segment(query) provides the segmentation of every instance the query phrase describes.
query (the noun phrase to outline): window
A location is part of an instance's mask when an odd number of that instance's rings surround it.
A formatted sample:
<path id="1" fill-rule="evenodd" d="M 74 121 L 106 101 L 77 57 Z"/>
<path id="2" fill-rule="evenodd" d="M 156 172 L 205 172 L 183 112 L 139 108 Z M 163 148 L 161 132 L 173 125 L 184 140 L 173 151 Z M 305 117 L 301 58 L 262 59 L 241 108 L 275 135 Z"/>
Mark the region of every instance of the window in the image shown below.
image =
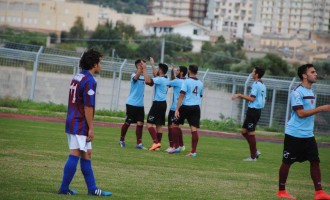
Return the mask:
<path id="1" fill-rule="evenodd" d="M 193 32 L 194 35 L 197 35 L 198 34 L 198 30 L 196 29 L 194 29 Z"/>

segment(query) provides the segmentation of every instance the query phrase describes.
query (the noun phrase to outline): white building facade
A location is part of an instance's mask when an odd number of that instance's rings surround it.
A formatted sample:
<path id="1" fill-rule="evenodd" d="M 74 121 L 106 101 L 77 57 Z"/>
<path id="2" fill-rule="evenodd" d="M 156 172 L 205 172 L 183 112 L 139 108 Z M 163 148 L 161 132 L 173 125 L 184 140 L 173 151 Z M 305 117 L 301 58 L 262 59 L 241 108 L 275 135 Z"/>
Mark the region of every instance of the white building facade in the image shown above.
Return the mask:
<path id="1" fill-rule="evenodd" d="M 200 52 L 202 46 L 206 41 L 210 41 L 209 30 L 206 28 L 196 23 L 191 21 L 175 20 L 171 20 L 169 21 L 161 21 L 149 24 L 147 29 L 145 30 L 144 34 L 147 35 L 155 35 L 159 37 L 160 36 L 167 34 L 178 34 L 184 37 L 190 37 L 192 40 L 193 49 L 191 50 L 194 52 Z"/>

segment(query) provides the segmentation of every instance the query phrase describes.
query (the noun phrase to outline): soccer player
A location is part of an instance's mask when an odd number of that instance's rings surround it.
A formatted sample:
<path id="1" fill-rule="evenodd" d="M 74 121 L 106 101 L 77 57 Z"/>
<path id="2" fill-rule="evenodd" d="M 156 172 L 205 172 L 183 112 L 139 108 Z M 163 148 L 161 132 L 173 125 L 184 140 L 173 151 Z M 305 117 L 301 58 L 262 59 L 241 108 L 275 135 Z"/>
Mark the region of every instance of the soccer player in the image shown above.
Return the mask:
<path id="1" fill-rule="evenodd" d="M 96 185 L 91 162 L 92 146 L 92 142 L 94 138 L 94 130 L 93 119 L 95 111 L 95 99 L 97 83 L 93 76 L 94 74 L 98 74 L 101 70 L 100 58 L 103 57 L 101 53 L 92 49 L 88 49 L 83 55 L 80 60 L 80 66 L 82 69 L 81 73 L 75 75 L 71 83 L 69 92 L 68 107 L 65 130 L 68 138 L 68 144 L 70 151 L 68 159 L 64 167 L 64 173 L 61 186 L 57 194 L 75 195 L 78 191 L 69 189 L 69 186 L 75 174 L 78 163 L 80 159 L 80 167 L 86 183 L 89 195 L 102 196 L 111 196 L 112 193 L 99 189 Z"/>
<path id="2" fill-rule="evenodd" d="M 197 152 L 197 146 L 199 138 L 198 135 L 198 129 L 200 126 L 200 117 L 201 115 L 200 110 L 201 98 L 203 94 L 203 83 L 197 79 L 198 66 L 194 65 L 189 65 L 188 77 L 182 84 L 180 94 L 175 112 L 175 119 L 173 120 L 172 131 L 172 135 L 179 135 L 180 133 L 179 124 L 184 124 L 184 120 L 187 119 L 191 129 L 192 139 L 192 151 L 186 156 L 196 157 L 197 155 L 196 150 Z M 175 144 L 175 148 L 171 153 L 177 153 L 182 150 Z"/>
<path id="3" fill-rule="evenodd" d="M 256 144 L 255 131 L 256 127 L 261 115 L 261 110 L 265 107 L 266 91 L 266 87 L 263 83 L 261 79 L 266 71 L 259 67 L 255 67 L 252 72 L 251 75 L 254 80 L 251 90 L 249 95 L 244 95 L 239 93 L 233 95 L 232 100 L 236 100 L 237 98 L 241 98 L 249 101 L 245 120 L 242 127 L 242 135 L 247 141 L 249 145 L 250 151 L 250 156 L 242 161 L 256 161 L 262 153 L 257 150 Z"/>
<path id="4" fill-rule="evenodd" d="M 162 127 L 165 123 L 166 107 L 167 109 L 166 98 L 168 89 L 168 85 L 169 79 L 165 76 L 168 70 L 168 66 L 163 63 L 159 63 L 157 73 L 153 70 L 153 74 L 157 76 L 150 79 L 147 74 L 146 66 L 143 67 L 143 72 L 145 79 L 145 83 L 150 86 L 154 86 L 154 94 L 152 106 L 148 114 L 147 119 L 147 127 L 153 141 L 153 143 L 149 150 L 160 150 L 161 145 L 162 133 Z M 150 62 L 153 69 L 155 69 L 154 62 L 153 58 L 150 58 Z M 156 126 L 156 131 L 153 126 L 154 125 Z"/>
<path id="5" fill-rule="evenodd" d="M 121 128 L 121 134 L 119 143 L 122 148 L 126 147 L 125 138 L 128 129 L 131 123 L 137 123 L 136 130 L 136 149 L 145 149 L 142 143 L 142 134 L 144 122 L 144 114 L 145 116 L 144 107 L 144 98 L 145 82 L 143 74 L 143 66 L 146 66 L 146 61 L 142 59 L 136 59 L 135 64 L 137 71 L 131 75 L 130 84 L 130 92 L 126 102 L 126 118 L 124 123 Z"/>
<path id="6" fill-rule="evenodd" d="M 180 147 L 180 150 L 184 151 L 185 147 L 183 141 L 182 131 L 180 127 L 179 130 L 179 135 L 173 135 L 172 132 L 172 121 L 174 120 L 175 116 L 174 116 L 177 104 L 178 99 L 180 94 L 181 87 L 187 73 L 187 67 L 183 66 L 179 66 L 176 70 L 175 75 L 174 74 L 174 68 L 172 65 L 171 72 L 171 79 L 172 79 L 169 83 L 169 87 L 173 87 L 173 97 L 172 104 L 170 110 L 168 114 L 168 131 L 169 147 L 166 151 L 169 153 L 173 153 L 174 149 Z M 176 145 L 173 144 L 175 143 Z"/>
<path id="7" fill-rule="evenodd" d="M 322 190 L 320 166 L 319 167 L 320 160 L 318 154 L 318 149 L 313 132 L 314 126 L 314 115 L 320 112 L 330 112 L 330 104 L 316 107 L 316 99 L 311 85 L 317 81 L 317 74 L 313 64 L 306 64 L 298 67 L 298 75 L 302 82 L 290 93 L 290 101 L 292 109 L 291 117 L 286 127 L 283 151 L 282 163 L 279 170 L 279 189 L 276 195 L 281 198 L 296 199 L 295 197 L 286 192 L 286 182 L 291 165 L 296 162 L 303 162 L 307 160 L 310 162 L 310 175 L 314 183 L 315 193 L 314 199 L 317 200 L 323 199 L 324 200 L 330 200 L 330 195 L 327 194 Z"/>

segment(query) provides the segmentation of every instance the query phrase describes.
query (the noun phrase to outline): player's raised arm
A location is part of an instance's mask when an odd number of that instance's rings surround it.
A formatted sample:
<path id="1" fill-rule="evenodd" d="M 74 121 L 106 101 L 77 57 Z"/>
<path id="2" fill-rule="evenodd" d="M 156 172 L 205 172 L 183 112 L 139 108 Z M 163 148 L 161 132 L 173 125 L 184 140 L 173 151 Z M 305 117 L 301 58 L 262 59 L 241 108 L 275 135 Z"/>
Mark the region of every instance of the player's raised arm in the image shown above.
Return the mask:
<path id="1" fill-rule="evenodd" d="M 154 60 L 151 56 L 150 58 L 150 63 L 152 68 L 153 76 L 156 77 L 157 75 L 157 70 L 154 65 Z"/>
<path id="2" fill-rule="evenodd" d="M 152 79 L 149 78 L 147 72 L 146 65 L 144 65 L 143 68 L 143 74 L 145 79 L 145 83 L 148 85 L 152 86 L 153 84 L 153 83 Z"/>
<path id="3" fill-rule="evenodd" d="M 175 67 L 172 63 L 171 66 L 171 71 L 170 69 L 171 80 L 174 80 L 175 78 L 174 67 Z"/>

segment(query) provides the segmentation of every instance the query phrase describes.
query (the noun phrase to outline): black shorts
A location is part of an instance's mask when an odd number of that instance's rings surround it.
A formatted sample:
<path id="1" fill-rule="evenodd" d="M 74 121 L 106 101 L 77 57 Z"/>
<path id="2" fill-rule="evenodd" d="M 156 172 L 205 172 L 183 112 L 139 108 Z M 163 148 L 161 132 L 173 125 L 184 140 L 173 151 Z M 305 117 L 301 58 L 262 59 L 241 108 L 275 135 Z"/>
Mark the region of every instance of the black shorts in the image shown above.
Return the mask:
<path id="1" fill-rule="evenodd" d="M 184 125 L 184 121 L 186 118 L 190 126 L 195 126 L 193 127 L 199 128 L 200 126 L 200 118 L 201 112 L 200 114 L 200 109 L 199 105 L 190 106 L 182 105 L 179 110 L 180 117 L 178 118 L 180 119 L 175 119 L 174 118 L 173 123 L 178 124 Z"/>
<path id="2" fill-rule="evenodd" d="M 172 124 L 175 119 L 175 112 L 176 111 L 170 110 L 168 114 L 168 126 L 172 125 Z"/>
<path id="3" fill-rule="evenodd" d="M 305 138 L 299 138 L 295 137 L 285 134 L 283 153 L 283 157 L 282 159 L 283 163 L 290 164 L 294 163 L 295 162 L 303 162 L 307 160 L 313 162 L 320 162 L 317 144 L 315 140 L 315 137 Z"/>
<path id="4" fill-rule="evenodd" d="M 134 106 L 127 104 L 126 105 L 126 118 L 125 122 L 129 123 L 129 124 L 133 123 L 137 123 L 138 121 L 143 122 L 144 122 L 144 115 L 145 117 L 144 107 L 140 107 Z"/>
<path id="5" fill-rule="evenodd" d="M 149 123 L 157 125 L 165 125 L 165 118 L 167 106 L 166 101 L 153 101 L 153 103 L 148 115 L 147 119 L 147 123 Z"/>
<path id="6" fill-rule="evenodd" d="M 247 129 L 248 132 L 252 132 L 256 130 L 255 129 L 260 118 L 261 114 L 261 109 L 249 108 L 248 108 L 246 113 L 246 117 L 242 127 L 243 128 Z"/>

